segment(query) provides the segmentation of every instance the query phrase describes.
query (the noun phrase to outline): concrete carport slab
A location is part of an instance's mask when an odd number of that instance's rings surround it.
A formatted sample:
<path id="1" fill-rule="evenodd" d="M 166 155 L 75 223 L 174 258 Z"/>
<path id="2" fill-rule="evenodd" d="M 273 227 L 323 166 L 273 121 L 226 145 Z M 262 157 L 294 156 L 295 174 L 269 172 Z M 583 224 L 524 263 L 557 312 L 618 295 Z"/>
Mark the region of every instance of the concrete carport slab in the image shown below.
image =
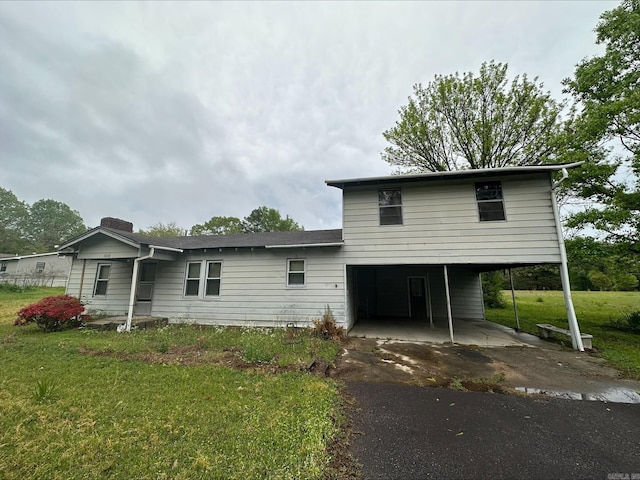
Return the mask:
<path id="1" fill-rule="evenodd" d="M 403 319 L 380 319 L 361 321 L 357 322 L 347 335 L 353 337 L 387 339 L 416 342 L 423 342 L 440 344 L 451 343 L 449 329 L 447 323 L 437 322 L 432 326 L 427 322 Z M 461 345 L 476 345 L 486 347 L 524 346 L 539 346 L 546 343 L 537 337 L 523 332 L 518 332 L 511 328 L 484 320 L 474 320 L 454 319 L 453 323 L 454 337 L 454 343 Z"/>

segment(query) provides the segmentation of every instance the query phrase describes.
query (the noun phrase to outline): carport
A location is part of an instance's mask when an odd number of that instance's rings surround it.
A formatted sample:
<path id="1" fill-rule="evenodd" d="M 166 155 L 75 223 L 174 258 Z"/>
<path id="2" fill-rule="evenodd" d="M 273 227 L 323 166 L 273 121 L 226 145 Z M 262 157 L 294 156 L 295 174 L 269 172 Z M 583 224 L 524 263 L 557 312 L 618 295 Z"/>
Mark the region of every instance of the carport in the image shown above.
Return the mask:
<path id="1" fill-rule="evenodd" d="M 487 346 L 509 346 L 537 343 L 537 337 L 519 332 L 516 308 L 513 329 L 485 320 L 481 278 L 481 272 L 496 270 L 496 265 L 365 265 L 347 267 L 349 301 L 352 321 L 349 336 L 440 343 L 452 343 Z M 505 266 L 498 268 L 508 270 L 511 266 Z"/>
<path id="2" fill-rule="evenodd" d="M 392 330 L 396 336 L 404 331 L 409 337 L 439 330 L 446 329 L 448 341 L 454 342 L 454 327 L 461 321 L 484 321 L 484 311 L 479 271 L 475 266 L 417 265 L 355 265 L 347 267 L 347 278 L 351 316 L 350 335 L 357 336 L 367 331 L 369 336 L 377 336 L 387 338 Z"/>

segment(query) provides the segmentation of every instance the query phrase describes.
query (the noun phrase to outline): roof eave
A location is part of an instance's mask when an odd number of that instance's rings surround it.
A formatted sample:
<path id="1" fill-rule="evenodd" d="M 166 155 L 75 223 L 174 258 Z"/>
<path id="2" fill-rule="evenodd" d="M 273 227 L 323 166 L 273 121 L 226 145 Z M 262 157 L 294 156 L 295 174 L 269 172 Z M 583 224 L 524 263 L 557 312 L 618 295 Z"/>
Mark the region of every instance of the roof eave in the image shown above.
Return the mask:
<path id="1" fill-rule="evenodd" d="M 326 185 L 342 189 L 346 186 L 363 186 L 380 184 L 401 183 L 408 183 L 447 179 L 463 178 L 487 176 L 495 176 L 504 175 L 559 171 L 563 169 L 576 168 L 585 162 L 574 162 L 566 164 L 549 164 L 525 166 L 463 170 L 400 175 L 396 175 L 333 180 L 325 180 Z"/>

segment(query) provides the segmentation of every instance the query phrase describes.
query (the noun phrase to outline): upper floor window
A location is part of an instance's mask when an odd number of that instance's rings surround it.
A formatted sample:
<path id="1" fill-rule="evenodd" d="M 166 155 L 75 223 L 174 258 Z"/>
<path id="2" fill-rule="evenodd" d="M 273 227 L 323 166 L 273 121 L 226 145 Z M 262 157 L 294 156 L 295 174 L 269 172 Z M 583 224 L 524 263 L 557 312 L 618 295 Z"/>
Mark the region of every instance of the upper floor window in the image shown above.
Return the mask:
<path id="1" fill-rule="evenodd" d="M 402 200 L 400 188 L 389 188 L 387 189 L 382 189 L 378 190 L 380 225 L 400 225 L 403 223 L 402 218 Z"/>
<path id="2" fill-rule="evenodd" d="M 287 286 L 305 286 L 306 268 L 306 263 L 304 259 L 288 259 L 287 262 Z"/>
<path id="3" fill-rule="evenodd" d="M 496 221 L 505 220 L 505 215 L 502 188 L 500 181 L 489 181 L 485 182 L 479 182 L 475 183 L 475 189 L 480 221 Z"/>
<path id="4" fill-rule="evenodd" d="M 106 295 L 107 291 L 111 264 L 99 264 L 97 270 L 96 274 L 96 278 L 94 290 L 94 295 Z"/>

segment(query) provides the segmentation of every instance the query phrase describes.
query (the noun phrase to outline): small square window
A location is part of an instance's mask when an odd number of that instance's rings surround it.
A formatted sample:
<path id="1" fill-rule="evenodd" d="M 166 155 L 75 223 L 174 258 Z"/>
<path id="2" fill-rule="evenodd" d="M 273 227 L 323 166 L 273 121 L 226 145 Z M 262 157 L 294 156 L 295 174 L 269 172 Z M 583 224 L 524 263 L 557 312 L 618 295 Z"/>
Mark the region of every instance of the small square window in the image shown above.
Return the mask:
<path id="1" fill-rule="evenodd" d="M 402 197 L 400 188 L 394 188 L 392 189 L 380 189 L 378 192 L 379 207 L 380 221 L 380 225 L 400 225 L 403 223 L 402 216 Z"/>
<path id="2" fill-rule="evenodd" d="M 99 264 L 97 269 L 96 276 L 96 280 L 94 290 L 94 296 L 102 295 L 106 295 L 107 291 L 108 284 L 110 272 L 110 264 Z"/>
<path id="3" fill-rule="evenodd" d="M 35 272 L 38 273 L 43 273 L 45 269 L 45 262 L 37 262 L 35 268 Z"/>
<path id="4" fill-rule="evenodd" d="M 506 219 L 504 207 L 502 188 L 500 181 L 490 181 L 486 182 L 479 182 L 475 184 L 476 199 L 478 204 L 479 216 L 480 221 L 500 221 Z"/>
<path id="5" fill-rule="evenodd" d="M 8 262 L 7 261 L 4 261 L 0 262 L 0 272 L 4 272 L 6 271 L 8 266 Z"/>
<path id="6" fill-rule="evenodd" d="M 306 273 L 305 272 L 305 260 L 293 259 L 287 260 L 287 286 L 304 286 Z"/>

